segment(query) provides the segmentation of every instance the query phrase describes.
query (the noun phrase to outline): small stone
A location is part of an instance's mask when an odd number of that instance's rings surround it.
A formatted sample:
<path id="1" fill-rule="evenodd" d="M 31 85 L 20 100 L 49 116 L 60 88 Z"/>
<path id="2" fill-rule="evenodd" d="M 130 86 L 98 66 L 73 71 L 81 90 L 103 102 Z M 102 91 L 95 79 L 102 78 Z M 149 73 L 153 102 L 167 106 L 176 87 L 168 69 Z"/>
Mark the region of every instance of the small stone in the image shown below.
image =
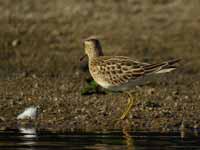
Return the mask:
<path id="1" fill-rule="evenodd" d="M 20 43 L 21 42 L 17 39 L 16 39 L 12 41 L 12 46 L 15 47 L 19 45 Z"/>
<path id="2" fill-rule="evenodd" d="M 89 105 L 91 103 L 89 101 L 85 101 L 84 104 L 85 105 Z"/>
<path id="3" fill-rule="evenodd" d="M 78 71 L 76 71 L 75 74 L 77 77 L 80 76 L 80 72 Z"/>
<path id="4" fill-rule="evenodd" d="M 22 97 L 24 96 L 24 92 L 22 90 L 20 93 L 21 98 Z"/>
<path id="5" fill-rule="evenodd" d="M 0 122 L 5 122 L 5 118 L 1 116 L 0 117 Z"/>
<path id="6" fill-rule="evenodd" d="M 194 124 L 194 129 L 198 129 L 198 124 Z"/>
<path id="7" fill-rule="evenodd" d="M 153 95 L 155 93 L 155 89 L 153 88 L 151 88 L 147 90 L 147 94 L 149 95 Z"/>
<path id="8" fill-rule="evenodd" d="M 58 36 L 62 33 L 61 32 L 57 30 L 53 30 L 51 34 L 54 36 Z"/>
<path id="9" fill-rule="evenodd" d="M 177 107 L 178 105 L 178 103 L 176 101 L 174 104 L 174 107 Z"/>
<path id="10" fill-rule="evenodd" d="M 36 79 L 37 77 L 37 75 L 36 74 L 32 74 L 32 78 Z"/>
<path id="11" fill-rule="evenodd" d="M 58 101 L 58 99 L 59 98 L 55 97 L 54 96 L 53 101 Z"/>
<path id="12" fill-rule="evenodd" d="M 179 93 L 177 90 L 172 92 L 174 96 L 175 95 L 178 95 Z"/>
<path id="13" fill-rule="evenodd" d="M 83 109 L 82 107 L 81 112 L 84 113 L 86 109 L 84 107 Z"/>
<path id="14" fill-rule="evenodd" d="M 59 87 L 61 88 L 59 89 L 64 91 L 66 88 L 64 84 L 63 84 Z"/>
<path id="15" fill-rule="evenodd" d="M 34 86 L 34 88 L 38 88 L 38 83 L 35 83 Z"/>
<path id="16" fill-rule="evenodd" d="M 173 99 L 172 96 L 167 96 L 166 99 L 166 101 L 172 100 Z"/>

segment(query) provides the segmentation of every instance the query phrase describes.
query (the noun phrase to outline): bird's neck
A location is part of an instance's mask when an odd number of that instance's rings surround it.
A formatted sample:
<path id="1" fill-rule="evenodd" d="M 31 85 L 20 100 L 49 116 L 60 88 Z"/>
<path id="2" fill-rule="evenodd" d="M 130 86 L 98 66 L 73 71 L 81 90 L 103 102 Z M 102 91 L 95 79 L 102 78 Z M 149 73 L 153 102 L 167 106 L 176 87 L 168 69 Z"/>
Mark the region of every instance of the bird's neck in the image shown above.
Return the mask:
<path id="1" fill-rule="evenodd" d="M 90 63 L 94 60 L 100 56 L 96 55 L 88 55 L 89 63 Z"/>
<path id="2" fill-rule="evenodd" d="M 88 54 L 89 60 L 89 61 L 93 61 L 92 60 L 97 58 L 104 55 L 103 54 L 103 53 L 101 49 L 96 49 L 92 50 L 93 53 Z"/>

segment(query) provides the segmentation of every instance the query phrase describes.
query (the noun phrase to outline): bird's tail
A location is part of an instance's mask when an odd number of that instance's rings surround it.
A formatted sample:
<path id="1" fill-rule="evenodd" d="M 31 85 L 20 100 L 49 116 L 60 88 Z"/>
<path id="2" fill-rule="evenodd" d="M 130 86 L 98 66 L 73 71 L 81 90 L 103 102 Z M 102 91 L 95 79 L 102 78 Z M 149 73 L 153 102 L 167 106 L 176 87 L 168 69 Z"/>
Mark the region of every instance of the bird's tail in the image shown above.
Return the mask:
<path id="1" fill-rule="evenodd" d="M 179 62 L 181 60 L 179 59 L 173 59 L 175 60 L 171 60 L 156 64 L 151 64 L 144 66 L 144 69 L 146 73 L 153 73 L 160 74 L 170 72 L 175 69 L 176 69 L 176 68 L 175 64 Z"/>

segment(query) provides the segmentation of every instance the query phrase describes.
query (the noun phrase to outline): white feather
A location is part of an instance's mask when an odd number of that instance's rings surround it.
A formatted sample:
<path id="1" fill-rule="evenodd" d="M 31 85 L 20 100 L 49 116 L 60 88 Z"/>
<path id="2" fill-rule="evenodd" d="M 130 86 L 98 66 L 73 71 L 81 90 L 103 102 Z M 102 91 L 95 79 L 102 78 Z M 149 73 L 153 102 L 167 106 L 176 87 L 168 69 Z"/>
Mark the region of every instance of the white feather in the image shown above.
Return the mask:
<path id="1" fill-rule="evenodd" d="M 176 69 L 177 68 L 170 68 L 166 69 L 162 69 L 156 72 L 157 74 L 166 73 L 170 72 Z"/>
<path id="2" fill-rule="evenodd" d="M 17 116 L 17 119 L 25 119 L 26 118 L 35 119 L 37 114 L 37 107 L 32 106 L 27 108 L 23 111 L 25 112 L 23 112 Z"/>

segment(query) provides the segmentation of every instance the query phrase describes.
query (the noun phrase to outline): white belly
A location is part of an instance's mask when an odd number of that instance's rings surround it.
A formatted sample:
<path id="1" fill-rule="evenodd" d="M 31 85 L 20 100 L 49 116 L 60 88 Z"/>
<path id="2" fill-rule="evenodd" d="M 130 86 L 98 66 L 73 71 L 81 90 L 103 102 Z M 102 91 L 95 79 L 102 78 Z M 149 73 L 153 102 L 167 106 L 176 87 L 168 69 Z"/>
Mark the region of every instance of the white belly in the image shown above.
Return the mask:
<path id="1" fill-rule="evenodd" d="M 125 83 L 118 85 L 114 85 L 109 83 L 104 80 L 97 78 L 99 79 L 95 79 L 95 78 L 93 79 L 102 87 L 109 90 L 114 91 L 127 91 L 132 89 L 136 87 L 137 86 L 145 84 L 146 79 L 145 77 L 141 77 L 135 80 L 131 80 Z"/>

